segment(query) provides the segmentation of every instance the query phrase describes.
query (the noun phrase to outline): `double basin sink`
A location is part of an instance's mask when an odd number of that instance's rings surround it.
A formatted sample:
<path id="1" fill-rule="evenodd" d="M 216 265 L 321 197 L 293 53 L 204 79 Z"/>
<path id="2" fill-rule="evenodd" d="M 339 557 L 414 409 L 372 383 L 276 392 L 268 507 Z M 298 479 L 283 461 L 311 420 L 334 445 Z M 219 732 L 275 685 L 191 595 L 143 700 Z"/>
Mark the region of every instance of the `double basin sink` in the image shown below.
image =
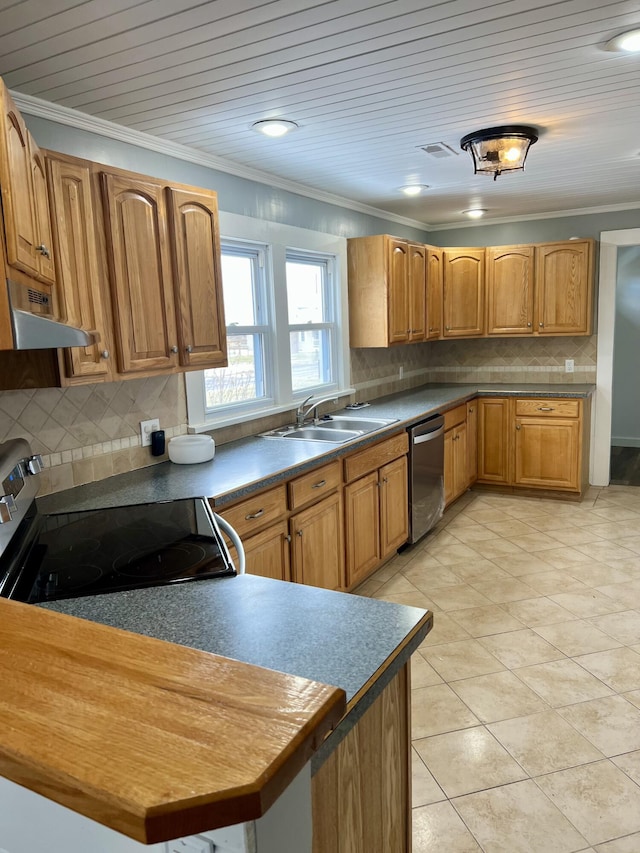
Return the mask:
<path id="1" fill-rule="evenodd" d="M 394 423 L 397 419 L 368 418 L 350 415 L 333 415 L 326 419 L 322 419 L 313 423 L 300 426 L 288 425 L 261 434 L 267 438 L 279 438 L 327 442 L 335 444 L 343 443 L 358 438 Z"/>

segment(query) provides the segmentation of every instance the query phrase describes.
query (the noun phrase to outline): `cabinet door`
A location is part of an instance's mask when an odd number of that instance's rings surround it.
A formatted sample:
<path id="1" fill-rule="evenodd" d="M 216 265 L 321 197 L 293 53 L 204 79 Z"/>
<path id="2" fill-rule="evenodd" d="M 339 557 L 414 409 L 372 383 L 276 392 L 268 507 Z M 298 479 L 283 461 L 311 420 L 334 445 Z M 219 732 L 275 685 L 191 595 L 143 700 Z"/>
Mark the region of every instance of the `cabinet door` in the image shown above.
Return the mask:
<path id="1" fill-rule="evenodd" d="M 480 398 L 476 401 L 478 417 L 477 426 L 478 445 L 477 472 L 477 481 L 502 484 L 509 484 L 511 475 L 510 466 L 510 406 L 508 398 L 488 398 Z"/>
<path id="2" fill-rule="evenodd" d="M 53 239 L 56 262 L 57 289 L 60 313 L 67 321 L 100 335 L 100 342 L 87 348 L 75 347 L 65 350 L 65 370 L 68 378 L 87 377 L 103 378 L 110 375 L 110 336 L 107 332 L 102 273 L 98 259 L 98 248 L 91 188 L 91 173 L 88 165 L 47 156 L 47 169 L 52 211 Z"/>
<path id="3" fill-rule="evenodd" d="M 593 241 L 585 240 L 536 246 L 535 265 L 537 329 L 538 334 L 570 335 L 591 334 L 593 291 Z"/>
<path id="4" fill-rule="evenodd" d="M 443 285 L 443 251 L 429 248 L 427 252 L 427 328 L 426 339 L 436 339 L 442 336 Z"/>
<path id="5" fill-rule="evenodd" d="M 168 190 L 180 354 L 180 365 L 192 367 L 214 367 L 227 365 L 226 333 L 220 261 L 220 243 L 218 221 L 217 197 L 215 192 L 199 191 L 186 191 L 170 188 Z"/>
<path id="6" fill-rule="evenodd" d="M 29 137 L 29 146 L 35 221 L 36 225 L 37 278 L 50 284 L 54 284 L 56 279 L 55 272 L 51 220 L 47 187 L 46 165 L 44 156 L 31 137 Z"/>
<path id="7" fill-rule="evenodd" d="M 290 567 L 290 552 L 288 528 L 286 522 L 281 522 L 254 536 L 243 541 L 246 558 L 246 573 L 287 581 L 291 580 Z"/>
<path id="8" fill-rule="evenodd" d="M 178 364 L 178 349 L 171 267 L 167 239 L 167 224 L 163 188 L 160 183 L 104 173 L 102 177 L 105 196 L 105 214 L 114 321 L 120 372 L 127 373 L 139 371 L 170 369 Z"/>
<path id="9" fill-rule="evenodd" d="M 31 157 L 29 149 L 29 134 L 22 118 L 6 88 L 0 79 L 2 136 L 0 143 L 0 183 L 8 265 L 32 275 L 38 274 L 39 268 L 38 260 L 36 220 L 32 186 L 31 165 Z"/>
<path id="10" fill-rule="evenodd" d="M 469 485 L 468 480 L 467 436 L 467 424 L 463 423 L 454 428 L 453 444 L 454 454 L 454 491 L 456 497 L 463 493 Z"/>
<path id="11" fill-rule="evenodd" d="M 445 506 L 449 504 L 455 497 L 455 455 L 454 451 L 455 445 L 454 439 L 455 427 L 446 431 L 444 435 L 444 472 L 443 476 L 444 482 L 444 494 Z"/>
<path id="12" fill-rule="evenodd" d="M 418 244 L 409 244 L 408 248 L 409 258 L 409 273 L 408 277 L 409 297 L 409 323 L 410 327 L 409 336 L 409 341 L 421 341 L 425 339 L 426 333 L 426 250 L 425 246 Z"/>
<path id="13" fill-rule="evenodd" d="M 477 480 L 478 460 L 477 425 L 478 415 L 477 400 L 467 402 L 467 485 L 470 485 Z"/>
<path id="14" fill-rule="evenodd" d="M 484 308 L 484 249 L 464 249 L 444 249 L 443 287 L 444 299 L 443 314 L 444 324 L 443 337 L 476 336 L 483 334 L 484 324 L 483 312 Z"/>
<path id="15" fill-rule="evenodd" d="M 487 247 L 486 252 L 486 283 L 487 335 L 503 335 L 532 334 L 534 301 L 533 296 L 533 247 L 528 246 Z"/>
<path id="16" fill-rule="evenodd" d="M 408 245 L 404 240 L 388 239 L 387 252 L 388 282 L 388 333 L 389 343 L 408 342 L 410 332 L 408 286 Z"/>
<path id="17" fill-rule="evenodd" d="M 381 558 L 380 549 L 380 510 L 379 479 L 376 471 L 346 486 L 344 491 L 345 509 L 346 561 L 346 571 L 347 587 L 351 587 L 364 578 L 379 564 Z"/>
<path id="18" fill-rule="evenodd" d="M 580 457 L 580 422 L 574 419 L 518 417 L 515 426 L 515 483 L 518 485 L 579 491 Z"/>
<path id="19" fill-rule="evenodd" d="M 343 517 L 341 493 L 336 493 L 290 518 L 290 530 L 292 537 L 293 580 L 306 584 L 331 589 L 342 589 L 345 583 L 344 574 Z"/>
<path id="20" fill-rule="evenodd" d="M 380 521 L 381 559 L 386 557 L 407 541 L 408 537 L 408 480 L 407 457 L 403 456 L 384 466 L 379 470 L 380 494 Z"/>

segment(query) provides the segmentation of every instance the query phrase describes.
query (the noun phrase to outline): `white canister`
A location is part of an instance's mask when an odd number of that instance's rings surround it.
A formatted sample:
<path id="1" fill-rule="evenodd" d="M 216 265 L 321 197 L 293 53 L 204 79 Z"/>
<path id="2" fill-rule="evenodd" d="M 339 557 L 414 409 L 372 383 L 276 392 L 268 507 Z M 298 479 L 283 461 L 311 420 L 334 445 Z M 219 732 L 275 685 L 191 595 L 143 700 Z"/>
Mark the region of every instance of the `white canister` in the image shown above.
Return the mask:
<path id="1" fill-rule="evenodd" d="M 215 452 L 215 443 L 213 437 L 206 435 L 183 435 L 171 439 L 168 444 L 168 456 L 171 461 L 178 464 L 188 464 L 201 463 L 213 459 Z"/>

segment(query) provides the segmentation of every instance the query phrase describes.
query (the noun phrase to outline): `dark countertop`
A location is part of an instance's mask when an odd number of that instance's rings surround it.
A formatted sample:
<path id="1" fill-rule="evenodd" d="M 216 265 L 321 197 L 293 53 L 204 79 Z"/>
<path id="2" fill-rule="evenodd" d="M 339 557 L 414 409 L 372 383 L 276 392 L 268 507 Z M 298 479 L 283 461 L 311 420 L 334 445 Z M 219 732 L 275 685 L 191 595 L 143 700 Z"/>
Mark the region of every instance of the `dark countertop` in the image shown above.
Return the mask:
<path id="1" fill-rule="evenodd" d="M 425 418 L 470 399 L 479 394 L 484 396 L 589 397 L 596 387 L 592 385 L 535 384 L 431 385 L 377 399 L 361 411 L 363 417 L 396 418 L 396 423 L 340 446 L 317 442 L 251 437 L 217 447 L 214 459 L 209 462 L 191 465 L 179 465 L 169 462 L 133 471 L 38 499 L 39 508 L 44 512 L 61 512 L 199 496 L 210 497 L 216 508 L 256 490 L 284 480 L 411 426 Z"/>
<path id="2" fill-rule="evenodd" d="M 319 766 L 404 664 L 431 628 L 433 616 L 429 611 L 363 597 L 249 575 L 188 583 L 45 603 L 41 607 L 260 666 L 343 688 L 347 695 L 347 715 L 314 759 L 314 766 Z"/>

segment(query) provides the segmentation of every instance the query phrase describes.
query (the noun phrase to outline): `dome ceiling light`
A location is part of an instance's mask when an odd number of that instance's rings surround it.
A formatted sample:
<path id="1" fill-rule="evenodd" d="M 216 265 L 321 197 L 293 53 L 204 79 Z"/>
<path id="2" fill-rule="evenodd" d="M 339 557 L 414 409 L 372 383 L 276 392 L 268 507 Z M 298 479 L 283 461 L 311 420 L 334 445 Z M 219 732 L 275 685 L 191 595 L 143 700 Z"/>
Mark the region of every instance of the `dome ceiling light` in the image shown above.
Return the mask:
<path id="1" fill-rule="evenodd" d="M 251 125 L 252 129 L 265 135 L 274 138 L 280 137 L 285 135 L 291 131 L 298 128 L 299 125 L 295 122 L 289 120 L 279 119 L 258 120 Z"/>
<path id="2" fill-rule="evenodd" d="M 466 215 L 472 219 L 477 219 L 482 217 L 488 211 L 483 208 L 473 208 L 465 210 L 461 212 Z"/>
<path id="3" fill-rule="evenodd" d="M 399 190 L 403 193 L 408 196 L 416 196 L 421 194 L 429 189 L 428 185 L 418 184 L 412 184 L 408 185 L 400 186 Z"/>
<path id="4" fill-rule="evenodd" d="M 514 171 L 523 171 L 526 157 L 530 146 L 536 142 L 538 138 L 537 130 L 529 126 L 511 125 L 484 129 L 466 135 L 460 141 L 461 148 L 471 154 L 473 160 L 475 173 L 492 174 L 495 181 L 502 172 Z"/>
<path id="5" fill-rule="evenodd" d="M 605 45 L 605 49 L 610 51 L 631 53 L 636 52 L 640 52 L 640 29 L 636 29 L 624 32 L 609 40 Z"/>

